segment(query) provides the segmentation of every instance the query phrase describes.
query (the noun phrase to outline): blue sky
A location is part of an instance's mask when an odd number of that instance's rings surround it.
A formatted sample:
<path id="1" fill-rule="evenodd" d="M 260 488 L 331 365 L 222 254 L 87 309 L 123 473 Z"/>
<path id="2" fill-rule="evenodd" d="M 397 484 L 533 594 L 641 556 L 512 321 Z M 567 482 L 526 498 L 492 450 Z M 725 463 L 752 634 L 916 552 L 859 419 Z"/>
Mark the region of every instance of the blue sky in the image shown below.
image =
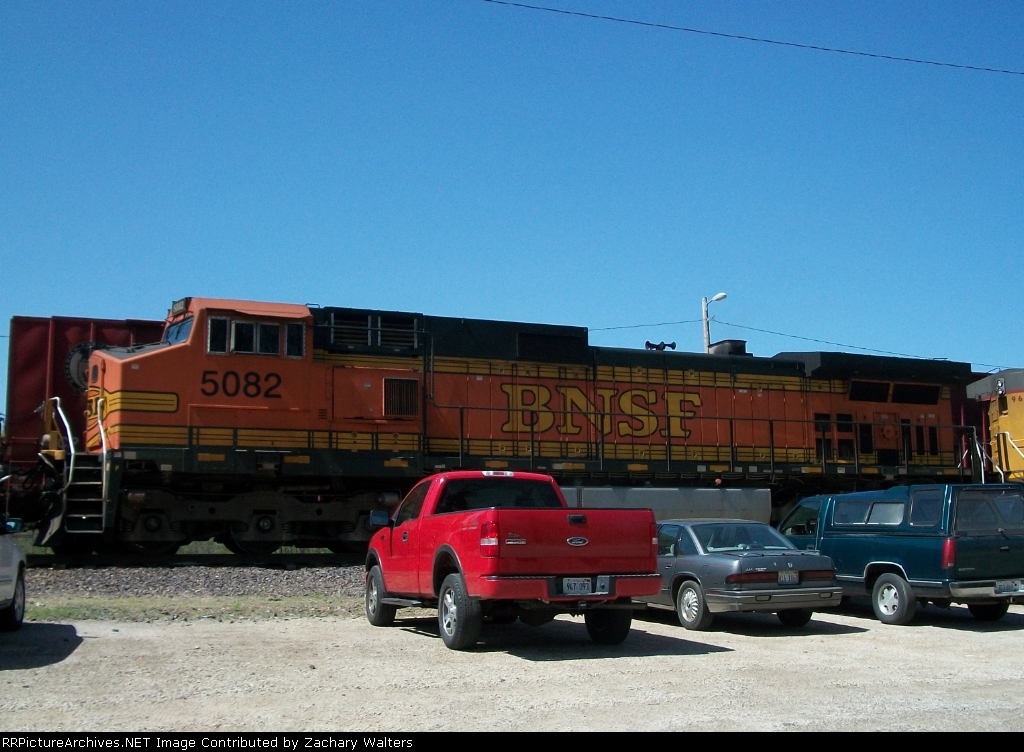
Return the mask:
<path id="1" fill-rule="evenodd" d="M 1014 324 L 1024 273 L 1024 78 L 848 57 L 560 16 L 466 0 L 393 0 L 329 2 L 4 2 L 0 14 L 0 319 L 19 314 L 161 319 L 172 298 L 197 295 L 410 310 L 436 314 L 608 327 L 699 318 L 701 295 L 730 294 L 711 311 L 726 322 L 898 352 L 1006 366 L 1023 366 Z M 760 37 L 1024 71 L 1024 8 L 1016 2 L 550 2 L 560 7 Z M 634 347 L 663 339 L 695 351 L 702 347 L 699 323 L 650 329 L 594 331 L 592 344 Z M 743 337 L 757 355 L 819 346 L 717 324 L 712 338 Z"/>

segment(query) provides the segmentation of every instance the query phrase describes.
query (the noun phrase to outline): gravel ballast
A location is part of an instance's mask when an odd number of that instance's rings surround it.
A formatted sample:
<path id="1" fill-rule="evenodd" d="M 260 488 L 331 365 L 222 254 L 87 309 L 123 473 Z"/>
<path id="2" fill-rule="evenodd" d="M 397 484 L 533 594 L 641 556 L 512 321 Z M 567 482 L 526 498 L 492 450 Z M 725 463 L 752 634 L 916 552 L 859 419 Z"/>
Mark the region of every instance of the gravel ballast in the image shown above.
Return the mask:
<path id="1" fill-rule="evenodd" d="M 125 567 L 31 568 L 27 574 L 26 583 L 29 600 L 41 596 L 78 596 L 142 598 L 148 597 L 263 596 L 291 597 L 300 596 L 361 596 L 363 592 L 363 566 L 273 568 L 253 566 L 220 567 L 189 564 L 164 567 Z"/>

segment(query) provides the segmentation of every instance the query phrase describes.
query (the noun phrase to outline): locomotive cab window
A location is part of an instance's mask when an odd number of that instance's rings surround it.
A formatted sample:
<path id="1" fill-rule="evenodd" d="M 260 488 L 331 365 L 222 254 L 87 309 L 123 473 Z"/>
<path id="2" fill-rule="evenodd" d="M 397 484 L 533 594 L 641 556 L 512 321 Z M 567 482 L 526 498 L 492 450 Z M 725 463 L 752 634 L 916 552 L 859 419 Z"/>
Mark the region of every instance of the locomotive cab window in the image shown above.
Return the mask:
<path id="1" fill-rule="evenodd" d="M 259 323 L 257 327 L 258 339 L 258 346 L 257 350 L 259 354 L 272 355 L 280 355 L 280 324 Z"/>
<path id="2" fill-rule="evenodd" d="M 173 323 L 167 326 L 164 336 L 163 341 L 168 344 L 178 344 L 186 341 L 190 334 L 194 318 L 190 316 L 181 321 Z"/>
<path id="3" fill-rule="evenodd" d="M 234 321 L 232 324 L 232 334 L 231 351 L 234 353 L 254 353 L 256 336 L 255 328 L 255 324 L 251 322 L 244 322 Z"/>
<path id="4" fill-rule="evenodd" d="M 304 358 L 305 329 L 305 325 L 301 323 L 290 323 L 286 325 L 286 336 L 285 353 L 287 357 L 300 358 Z"/>
<path id="5" fill-rule="evenodd" d="M 208 353 L 228 353 L 228 319 L 211 317 L 208 321 Z"/>

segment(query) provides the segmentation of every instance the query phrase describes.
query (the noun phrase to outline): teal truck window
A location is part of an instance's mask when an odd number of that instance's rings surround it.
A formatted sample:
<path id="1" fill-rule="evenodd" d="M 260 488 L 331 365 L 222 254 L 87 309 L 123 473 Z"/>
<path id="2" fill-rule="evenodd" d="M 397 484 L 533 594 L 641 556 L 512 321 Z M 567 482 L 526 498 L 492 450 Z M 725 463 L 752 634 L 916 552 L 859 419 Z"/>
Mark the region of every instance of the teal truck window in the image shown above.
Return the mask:
<path id="1" fill-rule="evenodd" d="M 939 489 L 929 489 L 915 492 L 912 497 L 911 506 L 910 525 L 916 527 L 934 527 L 938 525 L 941 519 L 943 500 L 943 492 Z"/>
<path id="2" fill-rule="evenodd" d="M 871 505 L 871 501 L 851 500 L 841 500 L 836 502 L 833 514 L 833 521 L 835 525 L 858 524 L 862 524 L 866 522 Z"/>
<path id="3" fill-rule="evenodd" d="M 787 536 L 798 535 L 815 535 L 816 533 L 818 515 L 821 501 L 802 502 L 786 520 L 782 534 Z"/>
<path id="4" fill-rule="evenodd" d="M 904 517 L 905 505 L 903 502 L 876 502 L 872 507 L 867 522 L 869 524 L 892 525 L 898 525 L 902 523 Z"/>
<path id="5" fill-rule="evenodd" d="M 994 531 L 999 527 L 996 512 L 984 495 L 961 493 L 957 501 L 956 518 L 956 532 Z"/>

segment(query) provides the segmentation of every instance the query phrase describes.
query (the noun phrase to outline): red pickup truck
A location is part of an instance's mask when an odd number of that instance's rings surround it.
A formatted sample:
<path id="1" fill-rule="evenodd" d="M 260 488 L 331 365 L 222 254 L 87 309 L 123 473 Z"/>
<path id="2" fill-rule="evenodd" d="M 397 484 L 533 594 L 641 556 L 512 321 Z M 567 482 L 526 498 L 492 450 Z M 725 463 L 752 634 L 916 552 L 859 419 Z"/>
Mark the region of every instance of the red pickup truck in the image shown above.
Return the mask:
<path id="1" fill-rule="evenodd" d="M 378 529 L 371 540 L 366 561 L 366 615 L 373 626 L 390 626 L 399 607 L 437 605 L 440 635 L 448 648 L 460 650 L 475 645 L 485 619 L 501 623 L 520 621 L 536 627 L 562 613 L 583 614 L 590 638 L 600 644 L 619 644 L 629 635 L 634 597 L 650 597 L 660 592 L 660 577 L 657 572 L 657 532 L 653 511 L 629 509 L 569 509 L 552 477 L 540 474 L 504 471 L 456 471 L 428 477 L 413 488 L 390 518 L 385 511 L 371 513 L 370 524 Z"/>

